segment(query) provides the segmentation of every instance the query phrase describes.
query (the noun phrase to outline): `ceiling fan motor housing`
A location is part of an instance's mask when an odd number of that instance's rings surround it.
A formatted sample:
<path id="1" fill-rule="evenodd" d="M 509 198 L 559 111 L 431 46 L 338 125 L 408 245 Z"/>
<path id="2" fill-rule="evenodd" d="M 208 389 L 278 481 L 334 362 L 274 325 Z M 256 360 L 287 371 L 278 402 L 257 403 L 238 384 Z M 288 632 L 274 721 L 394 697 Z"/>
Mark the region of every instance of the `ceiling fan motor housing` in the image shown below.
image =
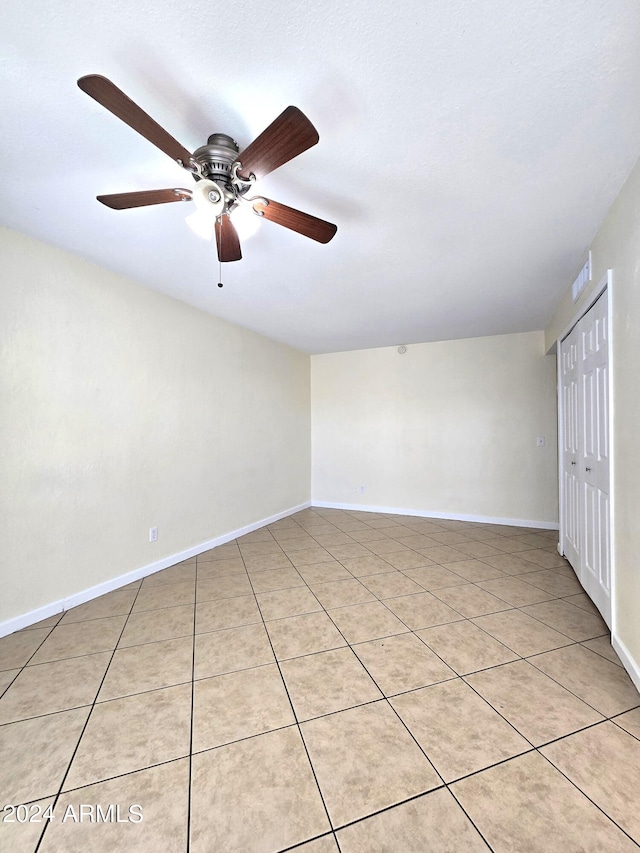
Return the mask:
<path id="1" fill-rule="evenodd" d="M 193 152 L 193 158 L 202 166 L 203 177 L 214 180 L 230 181 L 232 164 L 237 158 L 239 151 L 238 145 L 230 136 L 220 133 L 216 133 L 209 136 L 207 144 Z"/>

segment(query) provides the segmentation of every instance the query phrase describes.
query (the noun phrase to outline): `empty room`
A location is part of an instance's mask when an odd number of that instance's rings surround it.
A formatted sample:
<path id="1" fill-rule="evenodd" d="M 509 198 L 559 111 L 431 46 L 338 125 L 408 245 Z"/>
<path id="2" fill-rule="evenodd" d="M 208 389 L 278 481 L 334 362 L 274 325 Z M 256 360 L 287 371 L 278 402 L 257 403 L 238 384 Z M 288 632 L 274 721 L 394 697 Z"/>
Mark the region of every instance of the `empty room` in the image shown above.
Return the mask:
<path id="1" fill-rule="evenodd" d="M 156 853 L 619 853 L 640 849 L 640 382 L 640 51 L 640 7 L 635 0 L 457 0 L 387 5 L 364 2 L 189 4 L 23 0 L 0 10 L 3 189 L 0 228 L 0 853 Z"/>

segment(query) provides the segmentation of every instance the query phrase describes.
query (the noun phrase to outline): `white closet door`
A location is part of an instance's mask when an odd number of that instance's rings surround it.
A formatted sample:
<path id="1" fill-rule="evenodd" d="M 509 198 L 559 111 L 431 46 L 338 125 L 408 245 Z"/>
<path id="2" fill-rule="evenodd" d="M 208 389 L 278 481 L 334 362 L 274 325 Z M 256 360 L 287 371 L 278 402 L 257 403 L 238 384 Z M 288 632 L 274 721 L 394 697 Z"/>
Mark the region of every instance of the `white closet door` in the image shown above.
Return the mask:
<path id="1" fill-rule="evenodd" d="M 581 448 L 580 461 L 582 485 L 581 503 L 584 520 L 583 550 L 580 581 L 608 623 L 610 622 L 611 594 L 609 548 L 609 503 L 608 368 L 608 334 L 607 297 L 603 294 L 579 323 L 579 357 L 581 361 L 582 390 L 581 397 Z"/>
<path id="2" fill-rule="evenodd" d="M 576 569 L 580 565 L 581 553 L 580 515 L 579 510 L 580 486 L 578 475 L 579 445 L 579 397 L 578 346 L 577 337 L 572 335 L 563 342 L 561 356 L 563 407 L 563 457 L 562 472 L 565 504 L 564 509 L 565 514 L 563 527 L 564 535 L 563 547 L 565 556 Z"/>
<path id="3" fill-rule="evenodd" d="M 575 570 L 585 590 L 596 605 L 609 626 L 611 621 L 610 532 L 609 503 L 609 469 L 608 306 L 606 291 L 575 326 L 561 346 L 563 425 L 563 451 L 562 468 L 564 501 L 563 512 L 563 552 Z"/>

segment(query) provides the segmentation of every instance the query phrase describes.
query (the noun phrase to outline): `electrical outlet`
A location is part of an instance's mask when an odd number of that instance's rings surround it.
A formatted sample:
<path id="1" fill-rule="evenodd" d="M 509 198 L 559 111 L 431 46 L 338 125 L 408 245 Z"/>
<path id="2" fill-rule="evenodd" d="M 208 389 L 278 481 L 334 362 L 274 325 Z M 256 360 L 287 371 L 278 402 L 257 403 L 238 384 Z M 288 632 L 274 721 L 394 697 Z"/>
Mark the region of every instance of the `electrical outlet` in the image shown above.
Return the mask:
<path id="1" fill-rule="evenodd" d="M 365 487 L 364 485 L 360 485 L 358 491 L 361 495 L 362 494 L 365 492 Z"/>
<path id="2" fill-rule="evenodd" d="M 545 445 L 545 437 L 543 436 L 538 436 L 537 439 L 537 447 L 544 447 Z"/>
<path id="3" fill-rule="evenodd" d="M 149 542 L 154 542 L 158 540 L 158 527 L 151 527 L 149 530 Z"/>

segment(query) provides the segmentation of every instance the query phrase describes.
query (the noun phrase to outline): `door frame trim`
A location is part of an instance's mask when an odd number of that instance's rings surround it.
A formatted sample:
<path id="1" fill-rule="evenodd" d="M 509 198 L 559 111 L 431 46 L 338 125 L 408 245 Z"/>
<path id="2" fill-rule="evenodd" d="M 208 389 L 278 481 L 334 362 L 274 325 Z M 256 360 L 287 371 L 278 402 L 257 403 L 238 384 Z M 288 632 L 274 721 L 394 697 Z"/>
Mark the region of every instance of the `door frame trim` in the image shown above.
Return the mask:
<path id="1" fill-rule="evenodd" d="M 614 402 L 612 378 L 613 374 L 612 319 L 613 314 L 612 307 L 613 269 L 608 270 L 591 293 L 588 302 L 578 310 L 556 340 L 557 370 L 558 432 L 558 477 L 559 499 L 559 533 L 558 552 L 564 557 L 564 536 L 565 499 L 563 479 L 563 459 L 564 445 L 562 375 L 562 343 L 577 324 L 588 312 L 605 291 L 607 292 L 607 317 L 608 335 L 607 356 L 609 413 L 608 411 L 609 453 L 609 551 L 611 597 L 611 634 L 615 631 L 616 623 L 615 572 L 615 553 L 613 527 L 615 497 L 614 484 L 615 470 L 614 459 L 615 451 L 613 439 L 613 422 Z"/>

